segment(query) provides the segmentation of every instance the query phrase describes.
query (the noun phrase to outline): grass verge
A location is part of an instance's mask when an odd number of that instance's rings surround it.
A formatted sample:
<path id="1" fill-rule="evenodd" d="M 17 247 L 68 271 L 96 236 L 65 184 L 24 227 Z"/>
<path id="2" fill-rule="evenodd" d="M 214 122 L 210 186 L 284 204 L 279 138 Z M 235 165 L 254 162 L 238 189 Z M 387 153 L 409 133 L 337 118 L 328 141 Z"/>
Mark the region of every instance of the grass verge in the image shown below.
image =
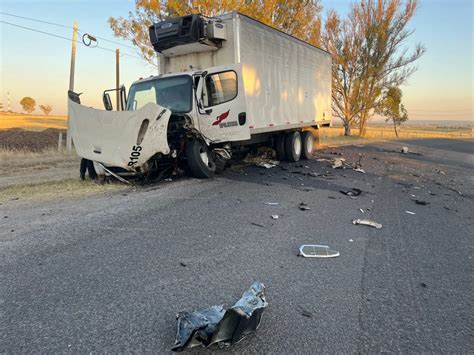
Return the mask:
<path id="1" fill-rule="evenodd" d="M 61 181 L 49 182 L 45 182 L 37 184 L 21 185 L 17 185 L 0 188 L 0 203 L 16 200 L 38 200 L 42 201 L 62 199 L 70 199 L 103 194 L 128 189 L 128 187 L 124 185 L 116 183 L 108 184 L 100 184 L 89 181 L 82 181 L 78 179 L 66 179 Z"/>

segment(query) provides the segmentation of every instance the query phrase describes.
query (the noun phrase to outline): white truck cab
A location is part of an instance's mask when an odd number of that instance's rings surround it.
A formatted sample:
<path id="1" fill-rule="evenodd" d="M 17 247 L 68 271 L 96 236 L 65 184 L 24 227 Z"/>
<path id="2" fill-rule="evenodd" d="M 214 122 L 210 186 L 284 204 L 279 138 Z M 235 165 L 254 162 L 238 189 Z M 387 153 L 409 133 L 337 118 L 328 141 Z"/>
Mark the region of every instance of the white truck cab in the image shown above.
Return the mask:
<path id="1" fill-rule="evenodd" d="M 81 157 L 93 161 L 98 174 L 141 175 L 155 173 L 170 165 L 184 163 L 196 178 L 212 177 L 218 164 L 230 158 L 234 150 L 253 143 L 266 143 L 274 146 L 280 158 L 295 161 L 312 156 L 314 136 L 306 128 L 328 126 L 331 122 L 331 58 L 328 53 L 241 14 L 233 13 L 213 18 L 191 15 L 160 22 L 150 27 L 150 42 L 161 57 L 161 74 L 133 82 L 125 99 L 125 89 L 121 89 L 121 111 L 112 111 L 110 97 L 104 92 L 105 111 L 82 106 L 76 94 L 69 92 L 69 129 L 77 152 Z"/>

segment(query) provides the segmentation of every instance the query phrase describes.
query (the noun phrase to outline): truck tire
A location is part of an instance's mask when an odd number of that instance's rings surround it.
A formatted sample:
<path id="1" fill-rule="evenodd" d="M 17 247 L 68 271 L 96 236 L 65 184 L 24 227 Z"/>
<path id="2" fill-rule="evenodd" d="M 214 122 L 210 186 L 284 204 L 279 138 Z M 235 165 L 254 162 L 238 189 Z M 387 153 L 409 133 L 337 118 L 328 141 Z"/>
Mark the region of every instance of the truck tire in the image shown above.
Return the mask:
<path id="1" fill-rule="evenodd" d="M 300 160 L 302 149 L 302 143 L 301 136 L 299 131 L 291 131 L 293 132 L 289 132 L 286 134 L 285 143 L 285 151 L 287 160 L 291 162 L 296 162 Z"/>
<path id="2" fill-rule="evenodd" d="M 277 135 L 275 143 L 275 149 L 279 160 L 282 161 L 286 160 L 285 145 L 285 133 L 281 133 Z"/>
<path id="3" fill-rule="evenodd" d="M 187 141 L 186 148 L 186 154 L 188 166 L 193 176 L 200 179 L 209 178 L 214 176 L 216 169 L 216 165 L 213 158 L 210 153 L 208 148 L 203 142 L 193 139 Z"/>
<path id="4" fill-rule="evenodd" d="M 302 133 L 302 158 L 305 159 L 310 159 L 313 157 L 314 145 L 314 136 L 311 131 L 306 131 Z"/>

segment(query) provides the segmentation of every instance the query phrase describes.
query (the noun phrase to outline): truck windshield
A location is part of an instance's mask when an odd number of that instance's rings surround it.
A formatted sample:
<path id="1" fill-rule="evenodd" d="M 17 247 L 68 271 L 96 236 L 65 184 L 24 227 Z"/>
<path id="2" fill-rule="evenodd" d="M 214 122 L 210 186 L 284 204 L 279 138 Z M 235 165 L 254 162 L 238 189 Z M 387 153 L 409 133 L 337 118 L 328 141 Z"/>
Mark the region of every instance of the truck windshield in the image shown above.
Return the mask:
<path id="1" fill-rule="evenodd" d="M 192 107 L 192 78 L 188 75 L 182 75 L 146 81 L 132 85 L 130 89 L 128 100 L 127 110 L 136 110 L 151 102 L 156 103 L 164 107 L 169 109 L 174 113 L 185 113 L 191 111 Z"/>

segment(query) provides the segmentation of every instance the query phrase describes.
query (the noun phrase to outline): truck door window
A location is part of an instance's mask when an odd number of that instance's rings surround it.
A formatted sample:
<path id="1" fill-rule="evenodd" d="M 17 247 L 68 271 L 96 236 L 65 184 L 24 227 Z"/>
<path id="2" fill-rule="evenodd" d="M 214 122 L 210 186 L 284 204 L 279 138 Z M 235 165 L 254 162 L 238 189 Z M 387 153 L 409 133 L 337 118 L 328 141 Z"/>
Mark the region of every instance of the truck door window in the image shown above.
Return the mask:
<path id="1" fill-rule="evenodd" d="M 238 90 L 237 85 L 237 74 L 233 71 L 225 71 L 227 72 L 222 72 L 208 75 L 206 78 L 206 87 L 208 103 L 207 107 L 213 106 L 227 102 L 233 100 L 237 95 Z"/>

